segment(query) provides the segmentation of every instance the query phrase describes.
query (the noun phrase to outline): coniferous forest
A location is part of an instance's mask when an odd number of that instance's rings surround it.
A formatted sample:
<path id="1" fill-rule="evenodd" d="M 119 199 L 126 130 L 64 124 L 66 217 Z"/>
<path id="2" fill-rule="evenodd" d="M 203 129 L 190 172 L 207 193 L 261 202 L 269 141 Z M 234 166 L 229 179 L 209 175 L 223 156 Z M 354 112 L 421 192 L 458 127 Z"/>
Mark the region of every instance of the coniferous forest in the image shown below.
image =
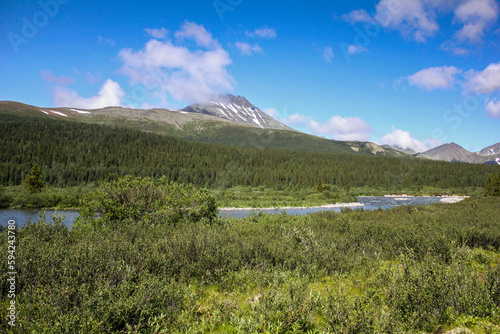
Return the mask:
<path id="1" fill-rule="evenodd" d="M 122 128 L 53 120 L 18 118 L 11 116 L 0 116 L 0 179 L 0 185 L 20 185 L 35 163 L 41 167 L 45 182 L 49 185 L 60 187 L 81 185 L 93 182 L 108 181 L 126 175 L 157 177 L 164 176 L 173 181 L 211 188 L 226 188 L 235 186 L 304 187 L 315 187 L 320 176 L 324 183 L 344 188 L 367 187 L 382 189 L 386 191 L 401 191 L 426 187 L 445 189 L 483 188 L 488 175 L 496 170 L 495 166 L 440 162 L 413 158 L 380 157 L 362 154 L 328 153 L 241 147 L 195 142 Z"/>

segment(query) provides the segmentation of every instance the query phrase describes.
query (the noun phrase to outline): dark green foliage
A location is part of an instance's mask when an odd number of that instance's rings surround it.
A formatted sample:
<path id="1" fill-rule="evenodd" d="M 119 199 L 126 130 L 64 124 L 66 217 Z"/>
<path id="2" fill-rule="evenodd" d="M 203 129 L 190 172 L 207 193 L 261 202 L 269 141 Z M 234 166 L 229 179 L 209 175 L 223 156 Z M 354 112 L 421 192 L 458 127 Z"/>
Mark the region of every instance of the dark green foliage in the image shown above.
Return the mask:
<path id="1" fill-rule="evenodd" d="M 446 163 L 413 158 L 397 158 L 339 153 L 296 151 L 291 148 L 284 150 L 227 146 L 215 144 L 199 143 L 122 128 L 44 119 L 34 119 L 0 115 L 0 185 L 19 185 L 32 165 L 32 161 L 37 161 L 43 171 L 47 184 L 60 187 L 87 184 L 92 182 L 111 181 L 125 175 L 144 177 L 156 177 L 165 176 L 172 181 L 204 187 L 226 188 L 238 185 L 257 187 L 316 187 L 319 176 L 324 184 L 335 185 L 344 189 L 359 187 L 368 187 L 390 191 L 410 190 L 425 187 L 462 190 L 468 187 L 484 187 L 486 176 L 496 166 Z"/>
<path id="2" fill-rule="evenodd" d="M 32 193 L 40 192 L 44 184 L 43 178 L 41 170 L 39 166 L 35 164 L 25 178 L 23 182 L 28 190 Z"/>
<path id="3" fill-rule="evenodd" d="M 321 175 L 318 179 L 317 187 L 316 188 L 318 192 L 322 193 L 324 190 L 322 181 L 321 177 Z"/>
<path id="4" fill-rule="evenodd" d="M 499 173 L 495 173 L 489 174 L 485 185 L 485 194 L 488 196 L 500 196 L 500 171 Z"/>
<path id="5" fill-rule="evenodd" d="M 30 193 L 26 191 L 24 186 L 18 186 L 0 187 L 0 207 L 5 208 L 12 207 L 21 208 L 74 208 L 78 207 L 81 198 L 83 194 L 88 193 L 92 190 L 95 190 L 95 186 L 88 185 L 90 186 L 83 186 L 59 188 L 55 187 L 45 186 L 41 192 L 34 193 Z"/>
<path id="6" fill-rule="evenodd" d="M 10 206 L 12 200 L 11 198 L 6 192 L 4 187 L 0 186 L 0 208 L 5 208 Z"/>
<path id="7" fill-rule="evenodd" d="M 456 261 L 451 266 L 427 256 L 423 261 L 415 261 L 410 258 L 402 260 L 401 274 L 392 282 L 388 297 L 388 303 L 395 310 L 394 315 L 413 328 L 422 328 L 430 332 L 439 325 L 452 322 L 459 314 L 473 314 L 478 317 L 485 317 L 491 314 L 493 295 L 489 293 L 487 286 L 479 282 L 473 271 L 462 261 Z"/>
<path id="8" fill-rule="evenodd" d="M 91 223 L 95 225 L 102 225 L 108 222 L 117 222 L 126 220 L 136 222 L 141 222 L 148 225 L 155 224 L 175 224 L 181 221 L 198 221 L 203 219 L 210 223 L 214 221 L 218 212 L 214 198 L 210 196 L 206 190 L 199 190 L 190 185 L 189 186 L 177 184 L 163 177 L 159 179 L 143 178 L 134 178 L 130 175 L 108 183 L 106 183 L 96 192 L 84 197 L 81 202 L 79 223 Z"/>

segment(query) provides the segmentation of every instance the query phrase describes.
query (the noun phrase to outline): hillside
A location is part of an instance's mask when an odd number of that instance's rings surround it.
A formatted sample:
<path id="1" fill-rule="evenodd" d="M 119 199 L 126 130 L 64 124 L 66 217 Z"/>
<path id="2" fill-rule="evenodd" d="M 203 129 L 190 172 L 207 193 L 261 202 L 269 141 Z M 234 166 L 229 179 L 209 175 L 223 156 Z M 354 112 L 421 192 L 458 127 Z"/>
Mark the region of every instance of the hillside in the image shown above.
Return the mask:
<path id="1" fill-rule="evenodd" d="M 475 154 L 454 143 L 446 144 L 418 154 L 413 151 L 394 146 L 382 146 L 368 142 L 349 142 L 332 140 L 299 132 L 288 127 L 274 120 L 241 96 L 226 95 L 205 105 L 197 104 L 189 106 L 181 110 L 161 109 L 135 109 L 120 107 L 110 107 L 92 110 L 71 108 L 43 108 L 10 101 L 0 101 L 0 115 L 6 115 L 59 120 L 92 124 L 98 124 L 138 130 L 145 132 L 171 136 L 192 141 L 214 143 L 227 145 L 315 152 L 336 153 L 347 153 L 367 155 L 405 157 L 415 157 L 452 162 L 480 163 L 493 162 L 500 157 L 500 143 L 488 147 Z"/>
<path id="2" fill-rule="evenodd" d="M 268 127 L 282 127 L 287 129 L 264 128 L 254 125 L 245 124 L 217 116 L 213 108 L 211 109 L 214 114 L 204 113 L 199 105 L 191 106 L 182 110 L 158 109 L 135 109 L 119 107 L 111 107 L 90 110 L 71 108 L 43 108 L 10 101 L 0 101 L 0 115 L 6 115 L 30 117 L 106 125 L 132 129 L 180 138 L 195 141 L 262 148 L 289 149 L 303 151 L 347 153 L 388 156 L 406 156 L 403 153 L 371 143 L 359 142 L 346 142 L 331 140 L 295 131 L 277 122 L 259 110 L 259 115 L 265 120 Z M 233 97 L 245 105 L 249 103 L 246 99 Z"/>
<path id="3" fill-rule="evenodd" d="M 199 186 L 224 188 L 233 186 L 306 187 L 316 186 L 319 177 L 327 184 L 345 188 L 358 187 L 369 187 L 394 191 L 412 188 L 430 187 L 442 189 L 472 187 L 483 187 L 487 175 L 497 168 L 496 166 L 461 164 L 455 164 L 411 158 L 381 157 L 359 154 L 337 152 L 333 153 L 231 146 L 209 143 L 199 143 L 137 130 L 103 125 L 64 121 L 50 118 L 40 118 L 0 115 L 0 185 L 19 185 L 34 163 L 40 166 L 48 184 L 56 186 L 72 186 L 113 179 L 125 175 L 157 177 L 163 175 L 174 181 L 194 184 Z"/>

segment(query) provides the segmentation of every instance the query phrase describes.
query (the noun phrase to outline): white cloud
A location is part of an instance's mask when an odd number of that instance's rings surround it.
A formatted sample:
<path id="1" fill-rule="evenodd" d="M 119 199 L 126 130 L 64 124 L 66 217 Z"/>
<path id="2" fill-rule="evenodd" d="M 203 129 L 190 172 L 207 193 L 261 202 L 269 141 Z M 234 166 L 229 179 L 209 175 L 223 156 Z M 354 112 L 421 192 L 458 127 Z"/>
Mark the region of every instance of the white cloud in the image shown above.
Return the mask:
<path id="1" fill-rule="evenodd" d="M 464 84 L 466 92 L 472 92 L 480 94 L 487 94 L 492 93 L 496 91 L 500 91 L 500 62 L 491 64 L 484 70 L 480 72 L 471 70 L 464 74 L 468 80 L 465 85 Z"/>
<path id="2" fill-rule="evenodd" d="M 346 141 L 369 141 L 372 128 L 364 121 L 357 117 L 348 117 L 334 116 L 326 122 L 322 124 L 314 120 L 309 121 L 309 127 L 315 135 L 319 135 L 328 136 L 332 139 Z"/>
<path id="3" fill-rule="evenodd" d="M 181 27 L 181 29 L 175 32 L 175 37 L 181 41 L 185 39 L 191 39 L 195 41 L 199 47 L 203 47 L 210 48 L 217 47 L 220 45 L 204 27 L 203 25 L 199 25 L 193 22 L 186 21 Z"/>
<path id="4" fill-rule="evenodd" d="M 157 29 L 147 29 L 149 28 L 144 29 L 149 36 L 156 39 L 164 39 L 168 36 L 169 32 L 168 30 L 162 27 L 163 28 Z"/>
<path id="5" fill-rule="evenodd" d="M 45 70 L 41 72 L 42 77 L 47 81 L 53 84 L 64 85 L 68 85 L 73 84 L 75 80 L 73 78 L 62 75 L 60 76 L 56 76 L 53 72 L 48 70 Z"/>
<path id="6" fill-rule="evenodd" d="M 380 140 L 380 145 L 386 145 L 395 146 L 404 149 L 409 149 L 413 150 L 417 152 L 424 152 L 432 148 L 442 144 L 442 142 L 433 139 L 429 139 L 426 141 L 421 141 L 412 137 L 408 131 L 405 131 L 392 127 L 392 132 L 383 136 Z"/>
<path id="7" fill-rule="evenodd" d="M 496 92 L 500 93 L 500 62 L 491 64 L 484 70 L 479 72 L 472 70 L 468 71 L 465 75 L 467 81 L 464 85 L 464 94 L 474 93 L 477 94 L 492 94 Z M 500 118 L 500 101 L 496 98 L 487 98 L 485 102 L 486 106 L 485 106 L 488 116 L 492 118 Z"/>
<path id="8" fill-rule="evenodd" d="M 261 47 L 257 44 L 252 45 L 248 43 L 240 42 L 236 42 L 235 45 L 236 48 L 244 55 L 250 56 L 256 53 L 263 53 L 263 51 Z"/>
<path id="9" fill-rule="evenodd" d="M 280 121 L 280 116 L 276 108 L 272 108 L 272 107 L 270 108 L 266 108 L 262 110 L 262 111 L 276 120 Z"/>
<path id="10" fill-rule="evenodd" d="M 276 39 L 275 38 L 277 37 L 277 33 L 274 28 L 264 27 L 263 28 L 255 29 L 254 31 L 250 32 L 245 32 L 246 35 L 253 38 Z"/>
<path id="11" fill-rule="evenodd" d="M 463 24 L 463 27 L 457 32 L 456 37 L 461 40 L 480 41 L 487 26 L 496 21 L 498 17 L 499 11 L 498 3 L 494 0 L 467 0 L 462 3 L 454 10 L 455 20 Z"/>
<path id="12" fill-rule="evenodd" d="M 464 56 L 470 53 L 470 50 L 460 46 L 460 43 L 456 40 L 447 40 L 441 44 L 441 49 L 447 52 L 457 56 Z"/>
<path id="13" fill-rule="evenodd" d="M 298 113 L 284 117 L 274 108 L 268 108 L 263 111 L 278 121 L 291 127 L 295 126 L 306 127 L 315 135 L 326 136 L 331 138 L 331 139 L 343 141 L 369 141 L 372 129 L 373 128 L 360 118 L 356 117 L 348 117 L 334 116 L 326 122 L 322 123 L 318 122 L 311 117 Z"/>
<path id="14" fill-rule="evenodd" d="M 382 0 L 377 4 L 375 17 L 376 21 L 384 27 L 394 29 L 399 31 L 404 35 L 412 36 L 417 42 L 425 42 L 427 38 L 433 36 L 439 29 L 436 19 L 435 5 L 434 1 L 415 0 Z"/>
<path id="15" fill-rule="evenodd" d="M 330 63 L 331 63 L 334 57 L 333 49 L 332 48 L 328 46 L 329 47 L 324 47 L 322 57 L 325 62 Z"/>
<path id="16" fill-rule="evenodd" d="M 355 45 L 351 45 L 347 47 L 347 52 L 351 55 L 359 54 L 364 52 L 368 52 L 368 49 L 364 48 L 366 47 Z"/>
<path id="17" fill-rule="evenodd" d="M 454 16 L 453 23 L 458 23 L 462 26 L 455 35 L 456 39 L 460 40 L 479 41 L 483 35 L 486 28 L 498 19 L 499 7 L 495 0 L 380 0 L 376 6 L 376 11 L 373 16 L 364 10 L 356 10 L 342 16 L 344 20 L 352 24 L 359 23 L 376 22 L 383 27 L 399 31 L 403 36 L 409 36 L 418 42 L 426 42 L 428 38 L 435 36 L 439 29 L 438 19 L 440 16 L 444 17 L 452 12 Z"/>
<path id="18" fill-rule="evenodd" d="M 53 93 L 53 100 L 56 107 L 73 107 L 85 109 L 93 109 L 102 108 L 110 106 L 122 106 L 122 99 L 125 93 L 121 88 L 119 84 L 110 79 L 108 79 L 104 84 L 96 96 L 90 97 L 89 98 L 81 97 L 76 91 L 61 87 L 55 87 Z"/>
<path id="19" fill-rule="evenodd" d="M 497 99 L 486 100 L 486 109 L 488 113 L 488 115 L 492 118 L 500 118 L 500 101 Z"/>
<path id="20" fill-rule="evenodd" d="M 305 126 L 309 124 L 313 119 L 311 117 L 303 115 L 298 113 L 294 114 L 284 117 L 280 114 L 278 110 L 274 108 L 268 108 L 263 110 L 264 112 L 276 120 L 284 124 L 291 126 Z"/>
<path id="21" fill-rule="evenodd" d="M 433 67 L 422 70 L 412 75 L 407 77 L 408 82 L 412 85 L 428 90 L 439 89 L 447 89 L 452 87 L 456 80 L 455 75 L 462 71 L 455 67 L 442 66 L 444 67 Z"/>
<path id="22" fill-rule="evenodd" d="M 203 26 L 190 22 L 185 22 L 174 35 L 178 44 L 171 40 L 162 41 L 154 40 L 148 41 L 142 50 L 122 49 L 118 56 L 123 64 L 119 72 L 128 77 L 132 86 L 143 85 L 150 96 L 155 96 L 161 101 L 161 105 L 165 107 L 169 96 L 178 101 L 189 102 L 203 102 L 220 93 L 232 91 L 235 81 L 225 68 L 232 63 L 229 55 Z M 206 48 L 192 50 L 178 43 L 188 39 L 194 40 L 199 47 Z"/>
<path id="23" fill-rule="evenodd" d="M 105 38 L 101 36 L 98 36 L 98 41 L 100 45 L 101 43 L 101 45 L 105 43 L 111 45 L 111 46 L 115 46 L 115 44 L 116 44 L 114 40 L 110 38 Z"/>
<path id="24" fill-rule="evenodd" d="M 366 10 L 362 9 L 360 10 L 355 10 L 350 12 L 350 13 L 342 15 L 342 19 L 354 25 L 355 24 L 361 22 L 370 22 L 374 21 L 374 20 Z"/>

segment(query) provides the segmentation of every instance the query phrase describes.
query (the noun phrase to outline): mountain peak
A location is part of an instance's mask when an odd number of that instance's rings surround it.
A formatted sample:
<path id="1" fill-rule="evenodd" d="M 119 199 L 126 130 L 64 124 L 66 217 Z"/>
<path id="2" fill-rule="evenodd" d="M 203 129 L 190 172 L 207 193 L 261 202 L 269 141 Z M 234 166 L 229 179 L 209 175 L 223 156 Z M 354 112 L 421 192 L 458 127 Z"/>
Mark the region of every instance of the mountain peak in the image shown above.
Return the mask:
<path id="1" fill-rule="evenodd" d="M 478 155 L 483 156 L 491 156 L 500 154 L 500 142 L 493 145 L 487 147 L 478 152 Z"/>
<path id="2" fill-rule="evenodd" d="M 422 153 L 434 159 L 446 161 L 451 161 L 472 162 L 474 159 L 474 154 L 468 151 L 461 146 L 453 142 L 451 143 L 442 145 Z"/>
<path id="3" fill-rule="evenodd" d="M 255 127 L 271 129 L 292 130 L 292 129 L 281 123 L 275 120 L 248 101 L 245 97 L 237 95 L 226 94 L 224 95 L 219 95 L 206 103 L 200 104 L 193 104 L 183 109 L 181 111 L 205 114 L 222 118 L 239 123 Z"/>

